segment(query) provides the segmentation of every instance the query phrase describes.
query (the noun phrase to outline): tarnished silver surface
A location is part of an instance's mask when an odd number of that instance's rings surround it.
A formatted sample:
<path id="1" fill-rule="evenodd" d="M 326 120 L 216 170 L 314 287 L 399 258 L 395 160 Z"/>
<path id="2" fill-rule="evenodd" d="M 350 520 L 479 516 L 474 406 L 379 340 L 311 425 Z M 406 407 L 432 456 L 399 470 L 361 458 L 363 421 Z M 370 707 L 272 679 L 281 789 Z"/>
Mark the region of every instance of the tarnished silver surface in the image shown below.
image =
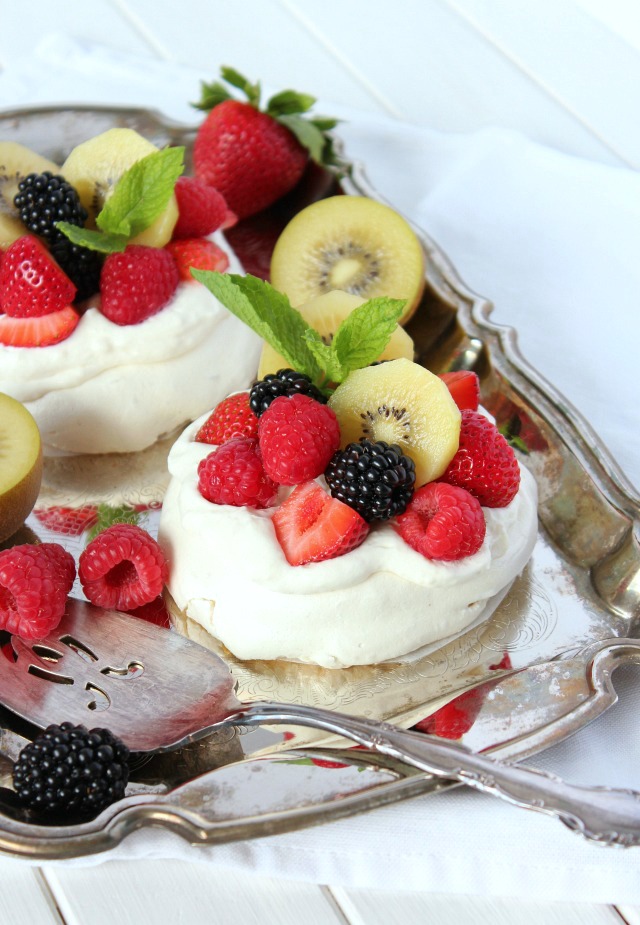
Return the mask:
<path id="1" fill-rule="evenodd" d="M 272 663 L 238 663 L 227 657 L 243 701 L 263 699 L 321 706 L 410 726 L 466 690 L 476 690 L 473 713 L 460 741 L 475 751 L 489 750 L 510 760 L 527 756 L 579 730 L 616 701 L 610 676 L 617 666 L 635 657 L 640 609 L 640 504 L 636 493 L 589 425 L 519 354 L 514 331 L 490 322 L 491 303 L 468 290 L 438 246 L 418 228 L 428 256 L 426 294 L 409 327 L 419 350 L 419 360 L 436 372 L 451 368 L 474 368 L 480 375 L 483 405 L 527 447 L 520 457 L 538 480 L 540 533 L 532 561 L 491 620 L 440 649 L 406 664 L 333 672 Z M 314 751 L 321 742 L 294 726 L 286 739 L 268 730 L 241 736 L 232 731 L 138 766 L 134 780 L 169 784 L 166 795 L 133 794 L 86 825 L 67 828 L 37 827 L 0 799 L 0 849 L 13 854 L 42 858 L 74 856 L 107 849 L 141 825 L 160 823 L 198 844 L 252 837 L 315 823 L 450 785 L 366 752 L 332 748 Z M 153 113 L 135 110 L 55 108 L 5 114 L 0 120 L 0 137 L 19 141 L 58 161 L 78 142 L 117 124 L 135 127 L 157 143 L 192 143 L 195 130 L 178 126 Z M 376 196 L 359 168 L 345 165 L 344 190 Z M 0 715 L 3 726 L 24 733 L 9 716 Z M 269 786 L 257 789 L 247 782 L 268 777 Z M 346 768 L 327 767 L 327 759 L 347 764 Z"/>

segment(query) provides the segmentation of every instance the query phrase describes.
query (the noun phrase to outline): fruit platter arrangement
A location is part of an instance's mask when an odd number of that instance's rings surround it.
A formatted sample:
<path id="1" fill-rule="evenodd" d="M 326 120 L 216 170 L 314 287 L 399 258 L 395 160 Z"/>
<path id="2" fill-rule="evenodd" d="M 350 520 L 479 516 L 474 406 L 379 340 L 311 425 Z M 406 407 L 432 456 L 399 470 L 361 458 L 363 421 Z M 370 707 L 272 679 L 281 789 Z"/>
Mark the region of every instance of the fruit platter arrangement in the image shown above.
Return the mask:
<path id="1" fill-rule="evenodd" d="M 378 197 L 359 168 L 340 152 L 333 119 L 313 115 L 313 98 L 286 90 L 261 105 L 260 87 L 227 67 L 221 80 L 202 87 L 202 123 L 188 129 L 144 110 L 37 109 L 0 116 L 0 657 L 0 849 L 45 858 L 91 853 L 114 845 L 135 828 L 158 820 L 197 843 L 248 837 L 301 826 L 449 785 L 400 762 L 316 729 L 269 724 L 246 735 L 227 727 L 165 754 L 138 754 L 108 728 L 114 688 L 143 683 L 145 654 L 118 638 L 118 668 L 66 630 L 71 599 L 127 613 L 156 632 L 185 636 L 224 658 L 242 699 L 304 704 L 384 721 L 512 758 L 528 755 L 582 727 L 616 699 L 604 678 L 622 660 L 635 657 L 633 578 L 640 564 L 632 538 L 638 515 L 624 480 L 586 424 L 520 356 L 513 332 L 490 322 L 491 303 L 468 290 L 436 243 Z M 41 683 L 43 717 L 49 689 L 74 685 L 72 658 L 97 663 L 86 684 L 86 726 L 57 713 L 42 721 L 16 707 L 9 689 L 28 659 L 29 684 Z M 257 800 L 250 784 L 255 767 L 268 771 L 271 785 Z"/>

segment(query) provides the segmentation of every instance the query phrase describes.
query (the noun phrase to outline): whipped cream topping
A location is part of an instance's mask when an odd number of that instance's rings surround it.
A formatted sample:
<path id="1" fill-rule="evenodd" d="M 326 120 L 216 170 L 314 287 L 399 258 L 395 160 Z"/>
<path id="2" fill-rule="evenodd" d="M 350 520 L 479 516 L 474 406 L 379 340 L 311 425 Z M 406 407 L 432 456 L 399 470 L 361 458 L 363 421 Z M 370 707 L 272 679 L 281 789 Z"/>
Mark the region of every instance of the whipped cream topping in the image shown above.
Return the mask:
<path id="1" fill-rule="evenodd" d="M 227 311 L 204 286 L 195 282 L 181 282 L 170 304 L 140 324 L 120 326 L 103 317 L 95 303 L 86 310 L 72 335 L 58 344 L 40 348 L 0 346 L 0 390 L 25 403 L 40 428 L 45 453 L 49 455 L 140 451 L 198 416 L 221 400 L 229 391 L 248 387 L 256 373 L 261 347 L 260 338 Z M 236 261 L 232 271 L 241 272 Z"/>
<path id="2" fill-rule="evenodd" d="M 295 567 L 288 564 L 270 521 L 275 509 L 259 510 L 210 504 L 197 492 L 197 465 L 213 448 L 193 440 L 204 417 L 186 429 L 169 453 L 170 484 L 163 504 L 159 538 L 170 560 L 169 590 L 178 607 L 220 641 L 239 659 L 291 659 L 331 668 L 378 663 L 403 657 L 423 647 L 459 633 L 480 619 L 489 617 L 505 590 L 526 565 L 537 537 L 537 492 L 534 478 L 523 467 L 520 490 L 508 508 L 483 509 L 488 527 L 482 548 L 474 555 L 455 562 L 432 562 L 410 548 L 388 523 L 375 526 L 362 545 L 342 557 Z"/>

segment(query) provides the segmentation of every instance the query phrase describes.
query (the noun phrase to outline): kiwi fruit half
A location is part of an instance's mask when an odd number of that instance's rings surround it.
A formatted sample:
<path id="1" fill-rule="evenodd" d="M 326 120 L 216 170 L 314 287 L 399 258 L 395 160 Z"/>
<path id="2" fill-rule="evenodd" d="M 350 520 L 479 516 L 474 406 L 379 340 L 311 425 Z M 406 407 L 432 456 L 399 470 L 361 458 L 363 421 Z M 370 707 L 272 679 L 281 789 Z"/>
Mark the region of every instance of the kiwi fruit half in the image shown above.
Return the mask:
<path id="1" fill-rule="evenodd" d="M 123 173 L 139 160 L 159 149 L 133 129 L 116 127 L 79 144 L 70 153 L 62 167 L 62 174 L 76 189 L 83 205 L 88 211 L 87 227 L 95 227 L 95 217 L 101 210 Z M 178 218 L 178 208 L 176 199 L 173 195 L 165 208 L 149 227 L 132 239 L 129 243 L 162 248 L 169 241 Z"/>
<path id="2" fill-rule="evenodd" d="M 309 325 L 319 333 L 326 344 L 330 344 L 342 321 L 357 307 L 365 302 L 364 298 L 339 290 L 333 290 L 312 299 L 303 305 L 299 306 L 298 310 Z M 384 360 L 402 357 L 414 359 L 414 344 L 412 339 L 404 329 L 398 325 L 377 360 Z M 262 379 L 266 374 L 274 373 L 288 365 L 284 357 L 266 342 L 263 347 L 258 370 L 258 379 Z"/>
<path id="3" fill-rule="evenodd" d="M 419 240 L 406 220 L 388 206 L 366 197 L 340 195 L 318 201 L 299 212 L 285 228 L 276 243 L 272 257 L 270 278 L 273 286 L 287 295 L 294 306 L 299 306 L 328 291 L 339 289 L 366 299 L 382 296 L 408 300 L 400 323 L 404 324 L 415 311 L 424 287 L 424 252 Z"/>
<path id="4" fill-rule="evenodd" d="M 34 506 L 40 490 L 43 462 L 40 435 L 34 419 L 22 404 L 9 396 L 0 393 L 0 543 L 11 536 L 21 527 Z"/>
<path id="5" fill-rule="evenodd" d="M 416 468 L 416 488 L 441 476 L 458 449 L 461 419 L 461 415 L 445 383 L 425 368 L 403 357 L 385 363 L 356 370 L 337 388 L 329 400 L 329 404 L 336 414 L 340 426 L 342 446 L 366 438 L 374 442 L 380 440 L 400 446 L 403 452 L 413 460 Z"/>
<path id="6" fill-rule="evenodd" d="M 56 164 L 19 143 L 4 140 L 0 145 L 0 249 L 6 249 L 18 238 L 28 233 L 26 228 L 20 219 L 14 204 L 14 198 L 18 191 L 18 183 L 31 173 L 41 173 L 48 171 L 54 174 L 60 174 L 61 170 Z"/>

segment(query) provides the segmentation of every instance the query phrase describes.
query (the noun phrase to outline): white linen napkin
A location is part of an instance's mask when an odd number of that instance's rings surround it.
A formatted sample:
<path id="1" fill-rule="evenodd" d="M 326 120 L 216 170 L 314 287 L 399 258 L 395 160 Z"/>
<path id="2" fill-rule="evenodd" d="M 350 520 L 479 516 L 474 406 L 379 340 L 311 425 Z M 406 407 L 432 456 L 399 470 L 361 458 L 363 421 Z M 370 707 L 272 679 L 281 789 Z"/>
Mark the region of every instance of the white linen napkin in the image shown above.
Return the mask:
<path id="1" fill-rule="evenodd" d="M 637 408 L 635 337 L 640 334 L 637 305 L 640 282 L 640 175 L 627 169 L 617 169 L 571 157 L 533 143 L 517 133 L 493 129 L 467 136 L 446 136 L 385 118 L 365 117 L 324 100 L 318 110 L 344 117 L 340 130 L 349 157 L 363 161 L 375 186 L 390 202 L 424 228 L 444 248 L 468 286 L 495 302 L 494 321 L 515 327 L 523 356 L 562 392 L 601 437 L 630 481 L 640 486 L 640 423 Z M 169 832 L 149 829 L 135 833 L 113 852 L 72 863 L 92 864 L 115 858 L 180 858 L 308 881 L 356 886 L 518 896 L 524 899 L 640 903 L 639 849 L 608 849 L 588 844 L 553 820 L 516 809 L 496 800 L 460 789 L 446 794 L 421 797 L 321 827 L 275 837 L 194 849 Z M 214 76 L 153 60 L 133 59 L 100 46 L 82 44 L 54 35 L 39 46 L 31 59 L 0 75 L 0 106 L 11 108 L 45 102 L 91 102 L 149 106 L 194 124 L 199 120 L 187 103 L 198 96 L 198 80 Z M 622 702 L 589 727 L 529 762 L 574 782 L 640 788 L 639 683 L 631 667 L 615 675 Z"/>

